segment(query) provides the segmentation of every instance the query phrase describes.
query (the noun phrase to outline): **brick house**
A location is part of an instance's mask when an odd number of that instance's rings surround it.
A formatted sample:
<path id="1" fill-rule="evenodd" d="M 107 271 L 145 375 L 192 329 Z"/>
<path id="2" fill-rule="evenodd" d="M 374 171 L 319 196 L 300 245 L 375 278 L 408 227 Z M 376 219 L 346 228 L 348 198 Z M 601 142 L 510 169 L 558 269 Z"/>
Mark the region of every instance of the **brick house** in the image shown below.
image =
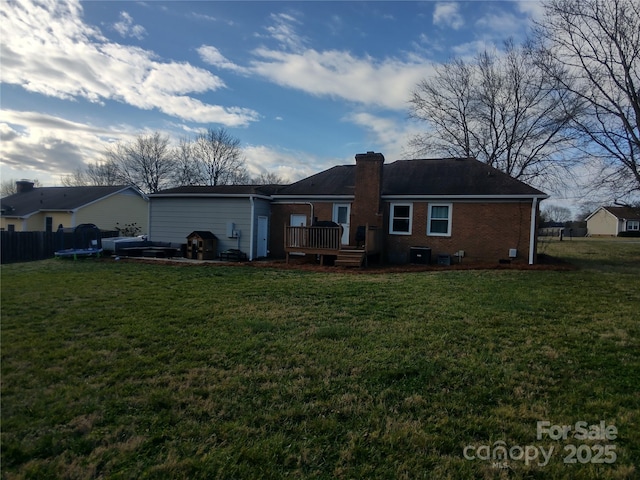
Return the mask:
<path id="1" fill-rule="evenodd" d="M 376 248 L 369 253 L 379 253 L 387 263 L 409 263 L 412 248 L 427 248 L 436 255 L 450 256 L 460 261 L 483 262 L 509 261 L 534 264 L 536 248 L 536 224 L 540 201 L 549 198 L 546 194 L 483 163 L 469 158 L 402 160 L 386 164 L 382 153 L 356 154 L 356 164 L 336 166 L 282 188 L 272 195 L 270 248 L 272 256 L 281 257 L 294 251 L 319 254 L 321 250 L 310 249 L 308 243 L 301 247 L 302 234 L 315 235 L 310 227 L 319 222 L 333 222 L 341 227 L 339 245 L 332 244 L 330 249 L 345 250 L 365 241 L 362 232 L 377 231 Z M 286 230 L 291 227 L 308 229 L 303 231 Z"/>

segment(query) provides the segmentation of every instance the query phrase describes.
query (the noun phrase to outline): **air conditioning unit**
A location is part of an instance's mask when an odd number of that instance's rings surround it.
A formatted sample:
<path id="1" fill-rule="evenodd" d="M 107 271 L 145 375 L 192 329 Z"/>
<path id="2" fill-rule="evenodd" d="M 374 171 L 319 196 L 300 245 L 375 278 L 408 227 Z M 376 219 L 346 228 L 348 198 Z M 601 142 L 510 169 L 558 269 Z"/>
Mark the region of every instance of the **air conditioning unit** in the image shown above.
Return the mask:
<path id="1" fill-rule="evenodd" d="M 425 247 L 410 247 L 410 263 L 415 264 L 430 264 L 431 260 L 431 248 Z"/>

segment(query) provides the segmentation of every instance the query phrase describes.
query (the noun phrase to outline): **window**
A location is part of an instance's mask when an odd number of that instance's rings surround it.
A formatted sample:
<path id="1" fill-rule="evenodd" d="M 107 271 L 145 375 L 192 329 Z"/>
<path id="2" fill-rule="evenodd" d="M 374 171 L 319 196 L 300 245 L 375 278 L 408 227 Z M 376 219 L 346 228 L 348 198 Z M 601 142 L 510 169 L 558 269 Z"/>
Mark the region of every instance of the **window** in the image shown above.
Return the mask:
<path id="1" fill-rule="evenodd" d="M 427 226 L 427 235 L 434 236 L 451 236 L 451 216 L 452 208 L 451 204 L 429 204 Z"/>
<path id="2" fill-rule="evenodd" d="M 412 204 L 392 204 L 390 206 L 390 217 L 389 234 L 401 234 L 410 235 L 412 226 Z"/>
<path id="3" fill-rule="evenodd" d="M 631 220 L 627 221 L 627 231 L 640 231 L 640 221 L 636 220 Z"/>

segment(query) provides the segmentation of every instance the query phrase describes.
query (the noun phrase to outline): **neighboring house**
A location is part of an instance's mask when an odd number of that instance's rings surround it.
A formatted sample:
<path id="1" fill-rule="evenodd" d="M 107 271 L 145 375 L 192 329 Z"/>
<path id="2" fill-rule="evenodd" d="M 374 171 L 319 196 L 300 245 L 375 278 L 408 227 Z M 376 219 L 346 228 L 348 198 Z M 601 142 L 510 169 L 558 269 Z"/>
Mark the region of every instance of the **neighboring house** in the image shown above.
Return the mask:
<path id="1" fill-rule="evenodd" d="M 383 234 L 377 249 L 389 263 L 409 263 L 412 246 L 430 248 L 433 255 L 457 255 L 462 261 L 493 262 L 504 260 L 535 262 L 536 242 L 536 224 L 540 201 L 549 196 L 475 159 L 404 160 L 386 164 L 382 153 L 356 154 L 356 164 L 337 166 L 280 189 L 273 195 L 271 248 L 274 256 L 282 256 L 288 251 L 293 252 L 290 233 L 286 233 L 287 225 L 311 225 L 315 220 L 336 222 L 342 226 L 342 245 L 355 245 L 363 240 L 355 238 L 365 225 Z"/>
<path id="2" fill-rule="evenodd" d="M 277 187 L 271 186 L 241 185 L 224 185 L 222 186 L 188 186 L 169 189 L 149 195 L 150 204 L 149 208 L 150 216 L 149 235 L 151 240 L 186 244 L 188 235 L 195 231 L 207 231 L 216 235 L 218 253 L 231 249 L 238 249 L 247 254 L 249 260 L 269 256 L 270 209 L 271 195 Z"/>
<path id="3" fill-rule="evenodd" d="M 620 206 L 602 206 L 586 218 L 588 236 L 616 236 L 622 232 L 640 232 L 640 209 Z"/>
<path id="4" fill-rule="evenodd" d="M 19 231 L 56 231 L 61 224 L 64 228 L 74 227 L 86 223 L 92 223 L 102 230 L 114 230 L 118 224 L 122 228 L 128 224 L 136 224 L 140 229 L 141 234 L 146 233 L 148 228 L 148 200 L 140 191 L 130 186 L 92 186 L 70 187 L 44 187 L 34 188 L 33 182 L 19 181 L 17 185 L 17 193 L 1 199 L 1 229 Z"/>

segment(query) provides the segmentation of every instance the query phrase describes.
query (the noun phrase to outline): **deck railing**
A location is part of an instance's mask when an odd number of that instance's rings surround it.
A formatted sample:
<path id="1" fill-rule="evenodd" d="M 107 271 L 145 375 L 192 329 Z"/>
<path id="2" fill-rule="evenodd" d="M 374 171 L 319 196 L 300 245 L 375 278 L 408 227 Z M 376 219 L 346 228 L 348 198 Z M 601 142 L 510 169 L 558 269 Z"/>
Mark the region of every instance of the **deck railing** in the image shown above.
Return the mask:
<path id="1" fill-rule="evenodd" d="M 306 251 L 310 253 L 317 251 L 336 251 L 340 249 L 341 245 L 342 227 L 285 226 L 285 249 L 288 251 L 295 251 L 298 249 L 302 252 Z"/>

